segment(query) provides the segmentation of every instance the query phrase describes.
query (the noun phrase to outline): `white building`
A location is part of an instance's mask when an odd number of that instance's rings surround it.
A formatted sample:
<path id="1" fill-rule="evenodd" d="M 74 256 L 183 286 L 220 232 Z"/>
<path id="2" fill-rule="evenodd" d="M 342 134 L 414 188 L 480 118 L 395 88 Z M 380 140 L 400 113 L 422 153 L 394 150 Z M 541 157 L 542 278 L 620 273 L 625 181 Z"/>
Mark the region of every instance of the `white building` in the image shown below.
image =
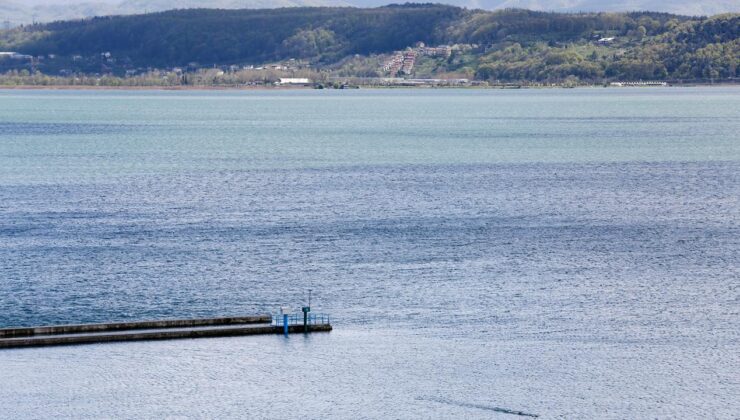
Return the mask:
<path id="1" fill-rule="evenodd" d="M 19 60 L 29 60 L 33 59 L 33 56 L 21 54 L 16 52 L 0 52 L 0 58 L 7 58 Z"/>
<path id="2" fill-rule="evenodd" d="M 280 78 L 278 82 L 275 84 L 282 85 L 307 85 L 312 83 L 310 79 L 306 78 Z"/>

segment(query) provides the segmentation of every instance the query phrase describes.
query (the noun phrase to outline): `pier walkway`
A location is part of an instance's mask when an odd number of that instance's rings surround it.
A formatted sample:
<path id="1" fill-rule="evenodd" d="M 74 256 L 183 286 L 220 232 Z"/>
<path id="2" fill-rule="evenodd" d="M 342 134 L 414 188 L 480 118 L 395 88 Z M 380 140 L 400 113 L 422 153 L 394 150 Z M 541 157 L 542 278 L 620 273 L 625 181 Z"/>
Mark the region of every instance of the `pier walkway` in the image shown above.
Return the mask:
<path id="1" fill-rule="evenodd" d="M 284 326 L 270 315 L 258 315 L 245 317 L 174 320 L 72 325 L 0 329 L 0 349 L 113 342 L 219 337 L 274 334 L 284 334 Z M 311 315 L 306 326 L 297 322 L 290 322 L 288 328 L 290 333 L 326 332 L 333 330 L 327 316 L 320 316 Z"/>

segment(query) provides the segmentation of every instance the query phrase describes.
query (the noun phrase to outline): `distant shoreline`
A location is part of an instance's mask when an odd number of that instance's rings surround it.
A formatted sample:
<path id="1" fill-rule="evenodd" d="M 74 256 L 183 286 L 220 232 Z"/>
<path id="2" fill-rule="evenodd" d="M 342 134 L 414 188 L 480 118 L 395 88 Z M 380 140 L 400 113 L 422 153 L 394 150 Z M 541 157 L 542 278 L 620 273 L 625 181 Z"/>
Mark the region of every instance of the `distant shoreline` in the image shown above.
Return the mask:
<path id="1" fill-rule="evenodd" d="M 102 86 L 80 85 L 0 85 L 0 90 L 58 90 L 125 91 L 284 91 L 307 90 L 322 90 L 311 86 Z M 558 85 L 550 86 L 511 85 L 503 86 L 499 85 L 489 86 L 409 86 L 405 85 L 391 86 L 385 86 L 361 85 L 354 88 L 375 90 L 392 89 L 460 89 L 493 90 L 540 89 L 602 88 L 630 90 L 649 87 L 656 88 L 689 87 L 717 87 L 740 86 L 740 83 L 688 83 L 684 84 L 670 84 L 666 86 L 605 86 L 600 84 L 569 86 Z M 342 90 L 327 88 L 323 90 Z"/>
<path id="2" fill-rule="evenodd" d="M 80 85 L 0 85 L 0 90 L 156 90 L 179 91 L 194 91 L 201 90 L 205 91 L 214 90 L 305 90 L 307 89 L 314 90 L 314 88 L 309 86 L 210 86 L 102 86 Z"/>

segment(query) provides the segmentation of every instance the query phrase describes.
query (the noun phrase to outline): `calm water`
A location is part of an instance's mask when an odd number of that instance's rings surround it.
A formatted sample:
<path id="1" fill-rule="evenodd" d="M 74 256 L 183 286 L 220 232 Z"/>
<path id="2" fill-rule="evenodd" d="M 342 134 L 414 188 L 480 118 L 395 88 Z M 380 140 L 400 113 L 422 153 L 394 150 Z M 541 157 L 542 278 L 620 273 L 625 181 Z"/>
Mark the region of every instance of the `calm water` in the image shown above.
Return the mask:
<path id="1" fill-rule="evenodd" d="M 308 288 L 314 289 L 314 310 L 332 313 L 336 329 L 331 334 L 99 345 L 0 352 L 0 418 L 165 418 L 517 418 L 499 408 L 550 418 L 737 418 L 740 414 L 740 94 L 738 88 L 515 91 L 423 91 L 150 92 L 0 91 L 0 326 L 239 314 L 274 311 L 281 305 L 301 306 Z"/>

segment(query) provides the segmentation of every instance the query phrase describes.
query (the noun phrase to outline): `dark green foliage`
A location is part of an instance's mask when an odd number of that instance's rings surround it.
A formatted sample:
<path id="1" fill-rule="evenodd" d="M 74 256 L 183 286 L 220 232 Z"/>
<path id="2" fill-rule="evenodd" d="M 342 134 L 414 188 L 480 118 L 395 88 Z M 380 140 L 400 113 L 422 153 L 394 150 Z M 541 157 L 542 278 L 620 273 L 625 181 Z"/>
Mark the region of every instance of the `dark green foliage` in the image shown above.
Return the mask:
<path id="1" fill-rule="evenodd" d="M 657 35 L 667 31 L 666 23 L 675 19 L 686 21 L 690 18 L 654 13 L 607 13 L 567 14 L 540 12 L 525 10 L 511 9 L 494 12 L 470 14 L 467 19 L 463 19 L 450 29 L 449 34 L 454 41 L 490 44 L 507 40 L 514 40 L 518 42 L 535 41 L 548 41 L 567 42 L 588 39 L 597 34 L 627 35 L 629 31 L 643 29 L 646 35 Z"/>
<path id="2" fill-rule="evenodd" d="M 333 31 L 321 28 L 308 30 L 301 30 L 292 36 L 283 41 L 282 48 L 286 54 L 293 57 L 308 58 L 315 58 L 320 57 L 330 61 L 333 58 L 341 58 L 336 56 L 341 54 L 342 50 L 348 43 L 339 39 L 339 38 Z"/>
<path id="3" fill-rule="evenodd" d="M 138 65 L 183 65 L 191 62 L 206 63 L 259 62 L 289 58 L 317 58 L 326 59 L 351 54 L 367 54 L 403 48 L 417 41 L 435 43 L 439 41 L 437 29 L 443 28 L 462 14 L 461 9 L 436 4 L 414 7 L 390 7 L 370 9 L 338 8 L 293 8 L 254 10 L 213 10 L 197 9 L 172 11 L 145 15 L 95 18 L 82 21 L 57 22 L 28 29 L 50 31 L 50 36 L 22 45 L 23 51 L 32 54 L 87 55 L 110 52 L 115 56 L 129 56 Z M 298 49 L 299 45 L 305 45 L 307 50 Z"/>

